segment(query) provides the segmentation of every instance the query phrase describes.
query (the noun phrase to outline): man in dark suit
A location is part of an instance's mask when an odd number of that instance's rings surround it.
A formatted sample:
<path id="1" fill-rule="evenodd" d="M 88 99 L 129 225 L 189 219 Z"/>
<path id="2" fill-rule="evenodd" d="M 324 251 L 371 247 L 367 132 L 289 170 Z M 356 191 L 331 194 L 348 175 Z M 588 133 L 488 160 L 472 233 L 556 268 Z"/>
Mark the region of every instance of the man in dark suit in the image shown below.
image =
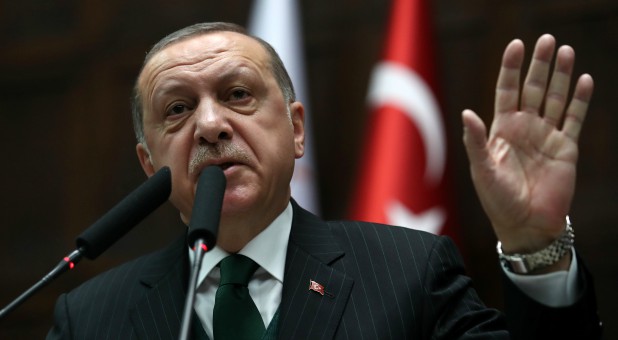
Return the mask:
<path id="1" fill-rule="evenodd" d="M 514 40 L 505 50 L 496 93 L 496 113 L 488 138 L 483 122 L 469 109 L 463 113 L 465 143 L 477 192 L 499 239 L 507 278 L 507 318 L 482 304 L 466 276 L 459 254 L 449 239 L 409 229 L 361 222 L 325 222 L 299 207 L 290 196 L 290 182 L 295 158 L 302 157 L 304 149 L 304 108 L 295 98 L 291 82 L 278 56 L 267 43 L 246 34 L 241 28 L 224 22 L 189 26 L 161 40 L 147 55 L 135 88 L 134 113 L 138 157 L 147 176 L 164 166 L 172 168 L 172 201 L 185 225 L 191 218 L 197 180 L 205 166 L 216 165 L 223 169 L 227 181 L 216 248 L 205 255 L 195 304 L 194 337 L 222 339 L 228 328 L 244 328 L 240 317 L 232 327 L 221 327 L 217 315 L 218 287 L 224 272 L 222 260 L 239 253 L 251 259 L 258 267 L 246 285 L 263 328 L 254 338 L 311 339 L 402 339 L 509 338 L 509 331 L 518 338 L 549 337 L 599 338 L 600 330 L 591 278 L 571 248 L 572 232 L 564 220 L 573 197 L 578 137 L 593 87 L 590 75 L 579 77 L 571 101 L 567 100 L 574 54 L 569 46 L 558 49 L 555 69 L 547 85 L 556 42 L 549 34 L 539 39 L 523 90 L 519 90 L 519 73 L 522 67 L 523 43 Z M 98 276 L 58 299 L 55 312 L 55 325 L 47 338 L 96 339 L 173 339 L 178 337 L 189 266 L 194 261 L 183 237 L 163 250 L 140 258 Z"/>

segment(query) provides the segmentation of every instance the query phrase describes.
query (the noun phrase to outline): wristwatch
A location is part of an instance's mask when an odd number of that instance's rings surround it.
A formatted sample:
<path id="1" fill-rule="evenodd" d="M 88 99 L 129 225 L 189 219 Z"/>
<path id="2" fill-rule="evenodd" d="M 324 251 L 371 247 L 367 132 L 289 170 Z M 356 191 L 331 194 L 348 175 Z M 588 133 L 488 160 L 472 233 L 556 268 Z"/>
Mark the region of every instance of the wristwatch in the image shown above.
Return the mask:
<path id="1" fill-rule="evenodd" d="M 566 225 L 565 229 L 558 239 L 551 243 L 548 247 L 536 252 L 528 254 L 505 254 L 502 250 L 501 243 L 499 240 L 496 246 L 499 258 L 503 266 L 508 270 L 514 273 L 521 274 L 526 274 L 537 269 L 541 269 L 556 263 L 561 259 L 572 249 L 574 242 L 574 232 L 568 215 L 566 217 Z"/>

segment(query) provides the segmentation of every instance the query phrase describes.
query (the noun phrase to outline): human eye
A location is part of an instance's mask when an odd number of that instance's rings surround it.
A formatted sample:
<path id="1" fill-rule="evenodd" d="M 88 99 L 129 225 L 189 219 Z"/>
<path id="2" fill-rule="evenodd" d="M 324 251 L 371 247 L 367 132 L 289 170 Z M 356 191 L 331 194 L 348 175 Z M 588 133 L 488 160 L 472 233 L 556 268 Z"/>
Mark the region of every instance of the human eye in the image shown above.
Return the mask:
<path id="1" fill-rule="evenodd" d="M 221 103 L 230 109 L 239 113 L 246 114 L 255 111 L 258 100 L 254 92 L 254 88 L 245 82 L 239 82 L 234 83 L 221 89 L 224 90 L 219 94 Z"/>
<path id="2" fill-rule="evenodd" d="M 234 89 L 230 92 L 229 99 L 231 101 L 240 101 L 245 100 L 251 97 L 251 95 L 246 89 L 236 88 L 238 89 Z"/>
<path id="3" fill-rule="evenodd" d="M 166 112 L 167 116 L 171 116 L 180 115 L 190 110 L 191 108 L 185 104 L 181 103 L 175 103 L 171 105 L 170 106 Z"/>

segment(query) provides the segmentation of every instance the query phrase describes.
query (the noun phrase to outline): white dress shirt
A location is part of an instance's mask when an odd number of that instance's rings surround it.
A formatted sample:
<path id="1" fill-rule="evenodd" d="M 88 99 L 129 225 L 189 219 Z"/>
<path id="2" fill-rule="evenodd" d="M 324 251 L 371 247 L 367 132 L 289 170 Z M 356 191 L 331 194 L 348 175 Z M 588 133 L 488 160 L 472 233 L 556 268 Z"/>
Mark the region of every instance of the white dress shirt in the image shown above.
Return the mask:
<path id="1" fill-rule="evenodd" d="M 239 253 L 250 258 L 260 266 L 252 278 L 248 285 L 249 292 L 260 313 L 266 329 L 278 308 L 281 300 L 286 253 L 292 221 L 293 213 L 292 207 L 289 202 L 287 208 L 265 229 L 247 244 Z M 203 260 L 198 281 L 194 308 L 209 338 L 213 340 L 213 313 L 216 293 L 220 279 L 220 271 L 217 265 L 221 260 L 231 254 L 216 246 L 212 250 L 205 254 Z M 189 258 L 192 264 L 194 260 L 193 251 L 189 251 Z"/>

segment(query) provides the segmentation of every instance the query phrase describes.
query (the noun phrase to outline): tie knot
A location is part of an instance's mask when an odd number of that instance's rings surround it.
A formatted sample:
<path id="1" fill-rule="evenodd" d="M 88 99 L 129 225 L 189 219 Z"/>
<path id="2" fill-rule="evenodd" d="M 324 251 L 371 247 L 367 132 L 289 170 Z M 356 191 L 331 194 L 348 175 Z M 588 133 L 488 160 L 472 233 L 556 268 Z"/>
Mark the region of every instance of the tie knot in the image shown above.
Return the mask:
<path id="1" fill-rule="evenodd" d="M 233 254 L 221 260 L 219 267 L 220 266 L 221 277 L 220 286 L 228 284 L 235 284 L 245 286 L 247 286 L 250 279 L 259 266 L 259 265 L 249 258 L 243 255 L 237 254 Z"/>

